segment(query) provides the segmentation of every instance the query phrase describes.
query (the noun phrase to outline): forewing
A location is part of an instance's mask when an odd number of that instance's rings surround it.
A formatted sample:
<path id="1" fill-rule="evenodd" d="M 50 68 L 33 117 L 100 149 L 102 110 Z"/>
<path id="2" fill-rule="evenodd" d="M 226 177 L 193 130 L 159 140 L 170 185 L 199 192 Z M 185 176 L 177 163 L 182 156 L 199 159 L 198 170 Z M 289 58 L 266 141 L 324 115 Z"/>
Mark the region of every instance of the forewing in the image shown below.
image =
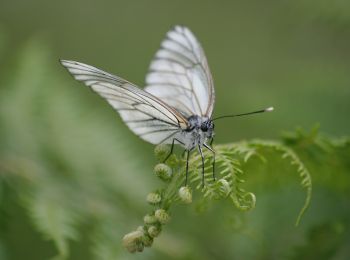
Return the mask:
<path id="1" fill-rule="evenodd" d="M 168 32 L 166 38 L 161 45 L 161 49 L 156 53 L 154 58 L 150 65 L 149 73 L 146 78 L 146 91 L 158 97 L 166 103 L 180 111 L 188 117 L 192 115 L 197 115 L 211 117 L 214 105 L 215 95 L 212 77 L 208 65 L 204 52 L 200 44 L 193 34 L 188 28 L 180 26 L 175 26 L 174 29 Z"/>
<path id="2" fill-rule="evenodd" d="M 102 97 L 119 113 L 123 120 L 133 132 L 146 141 L 155 144 L 163 142 L 167 143 L 171 142 L 173 136 L 178 132 L 187 127 L 187 120 L 178 112 L 156 97 L 138 88 L 131 83 L 123 79 L 86 64 L 73 61 L 61 60 L 62 65 L 71 73 L 76 80 L 81 81 L 88 86 Z"/>

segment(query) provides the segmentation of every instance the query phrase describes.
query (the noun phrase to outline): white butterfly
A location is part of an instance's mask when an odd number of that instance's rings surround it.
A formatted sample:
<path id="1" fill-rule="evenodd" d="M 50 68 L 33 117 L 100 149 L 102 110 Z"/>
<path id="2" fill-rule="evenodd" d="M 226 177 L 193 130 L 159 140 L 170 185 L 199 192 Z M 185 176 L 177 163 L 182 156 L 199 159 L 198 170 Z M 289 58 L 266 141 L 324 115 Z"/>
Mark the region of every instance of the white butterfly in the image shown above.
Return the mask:
<path id="1" fill-rule="evenodd" d="M 204 183 L 204 159 L 202 151 L 203 146 L 212 151 L 214 156 L 213 169 L 214 179 L 215 152 L 207 143 L 213 140 L 214 126 L 212 118 L 215 96 L 213 81 L 204 52 L 199 42 L 188 28 L 176 25 L 172 30 L 168 32 L 153 60 L 146 78 L 146 87 L 142 90 L 131 83 L 119 77 L 103 71 L 92 66 L 74 61 L 61 60 L 62 65 L 67 68 L 76 80 L 81 81 L 91 88 L 108 102 L 119 113 L 123 120 L 134 133 L 152 144 L 159 144 L 163 143 L 172 144 L 171 151 L 166 159 L 171 155 L 175 143 L 182 145 L 187 152 L 186 179 L 187 184 L 188 162 L 190 151 L 197 147 L 202 157 L 203 185 Z M 265 109 L 253 113 L 269 111 Z"/>

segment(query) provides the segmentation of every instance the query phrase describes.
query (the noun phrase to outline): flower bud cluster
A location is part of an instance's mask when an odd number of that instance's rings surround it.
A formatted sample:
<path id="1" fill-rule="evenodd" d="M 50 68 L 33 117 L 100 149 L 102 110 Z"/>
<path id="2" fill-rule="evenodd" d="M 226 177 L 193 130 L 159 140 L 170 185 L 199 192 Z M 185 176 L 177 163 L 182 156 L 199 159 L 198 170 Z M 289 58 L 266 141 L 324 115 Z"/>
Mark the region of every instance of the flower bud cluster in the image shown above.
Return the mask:
<path id="1" fill-rule="evenodd" d="M 172 176 L 172 169 L 167 165 L 163 163 L 160 163 L 156 165 L 154 169 L 155 175 L 161 179 L 161 180 L 166 181 L 170 180 Z"/>
<path id="2" fill-rule="evenodd" d="M 192 203 L 192 193 L 191 189 L 187 186 L 184 186 L 180 188 L 178 192 L 179 197 L 182 202 L 188 204 Z"/>
<path id="3" fill-rule="evenodd" d="M 153 225 L 149 227 L 147 231 L 151 238 L 155 238 L 156 237 L 160 234 L 161 230 L 161 227 L 158 225 Z"/>
<path id="4" fill-rule="evenodd" d="M 141 252 L 142 252 L 144 248 L 143 237 L 144 233 L 142 231 L 138 230 L 126 234 L 123 238 L 123 245 L 130 253 Z"/>
<path id="5" fill-rule="evenodd" d="M 152 213 L 153 214 L 148 214 L 144 216 L 144 225 L 137 228 L 136 231 L 131 232 L 123 237 L 123 245 L 129 252 L 133 253 L 138 252 L 142 252 L 145 247 L 149 247 L 153 244 L 153 239 L 159 235 L 161 231 L 161 226 L 169 222 L 170 218 L 169 213 L 165 209 L 159 208 Z M 147 200 L 151 205 L 159 204 L 162 200 L 161 192 L 152 192 L 147 195 Z"/>
<path id="6" fill-rule="evenodd" d="M 145 224 L 148 225 L 156 224 L 158 222 L 157 218 L 153 215 L 150 215 L 148 214 L 144 216 L 144 220 L 143 218 Z"/>
<path id="7" fill-rule="evenodd" d="M 160 203 L 162 199 L 161 196 L 162 195 L 157 192 L 152 192 L 148 194 L 146 198 L 147 202 L 153 205 Z"/>
<path id="8" fill-rule="evenodd" d="M 170 215 L 168 214 L 166 210 L 162 209 L 157 209 L 155 212 L 155 216 L 159 223 L 164 224 L 168 223 L 170 220 Z"/>

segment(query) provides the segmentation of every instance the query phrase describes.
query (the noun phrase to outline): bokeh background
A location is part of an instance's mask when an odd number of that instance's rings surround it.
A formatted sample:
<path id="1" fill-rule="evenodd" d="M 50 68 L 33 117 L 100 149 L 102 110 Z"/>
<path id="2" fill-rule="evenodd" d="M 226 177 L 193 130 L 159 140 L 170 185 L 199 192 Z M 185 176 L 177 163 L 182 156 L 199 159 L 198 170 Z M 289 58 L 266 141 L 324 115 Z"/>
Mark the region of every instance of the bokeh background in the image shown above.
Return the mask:
<path id="1" fill-rule="evenodd" d="M 254 138 L 278 139 L 283 132 L 299 127 L 310 129 L 318 124 L 321 132 L 336 138 L 348 135 L 350 126 L 350 4 L 346 1 L 304 0 L 288 1 L 206 1 L 119 1 L 88 1 L 0 0 L 0 185 L 0 259 L 48 259 L 56 254 L 55 244 L 45 238 L 45 233 L 57 234 L 56 246 L 71 259 L 320 259 L 349 259 L 350 253 L 346 246 L 348 242 L 349 155 L 343 155 L 343 166 L 324 167 L 321 160 L 316 166 L 313 201 L 300 227 L 294 228 L 294 222 L 304 195 L 298 184 L 297 175 L 285 165 L 262 167 L 250 189 L 256 191 L 258 202 L 256 209 L 248 213 L 241 213 L 225 202 L 214 203 L 203 213 L 198 213 L 195 206 L 174 208 L 173 219 L 151 249 L 139 255 L 129 255 L 121 246 L 120 241 L 123 235 L 141 224 L 143 215 L 150 209 L 145 202 L 145 194 L 161 185 L 152 173 L 154 163 L 153 147 L 132 134 L 115 113 L 102 99 L 71 78 L 58 62 L 59 58 L 76 60 L 93 65 L 129 80 L 142 87 L 149 64 L 166 32 L 175 24 L 187 25 L 195 34 L 205 50 L 214 79 L 216 91 L 215 115 L 246 112 L 270 106 L 275 106 L 275 112 L 262 115 L 216 122 L 216 143 L 225 143 Z M 324 176 L 318 187 L 317 174 Z M 69 240 L 60 240 L 61 235 Z"/>

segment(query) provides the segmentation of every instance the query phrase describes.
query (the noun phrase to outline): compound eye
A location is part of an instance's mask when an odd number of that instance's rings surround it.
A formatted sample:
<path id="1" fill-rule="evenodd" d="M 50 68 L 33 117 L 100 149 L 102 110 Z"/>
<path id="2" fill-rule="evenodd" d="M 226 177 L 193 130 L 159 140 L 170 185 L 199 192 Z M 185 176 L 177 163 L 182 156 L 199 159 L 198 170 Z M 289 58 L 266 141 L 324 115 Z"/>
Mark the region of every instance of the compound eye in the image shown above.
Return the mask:
<path id="1" fill-rule="evenodd" d="M 208 128 L 207 124 L 202 124 L 201 126 L 201 130 L 205 132 L 209 129 Z"/>

